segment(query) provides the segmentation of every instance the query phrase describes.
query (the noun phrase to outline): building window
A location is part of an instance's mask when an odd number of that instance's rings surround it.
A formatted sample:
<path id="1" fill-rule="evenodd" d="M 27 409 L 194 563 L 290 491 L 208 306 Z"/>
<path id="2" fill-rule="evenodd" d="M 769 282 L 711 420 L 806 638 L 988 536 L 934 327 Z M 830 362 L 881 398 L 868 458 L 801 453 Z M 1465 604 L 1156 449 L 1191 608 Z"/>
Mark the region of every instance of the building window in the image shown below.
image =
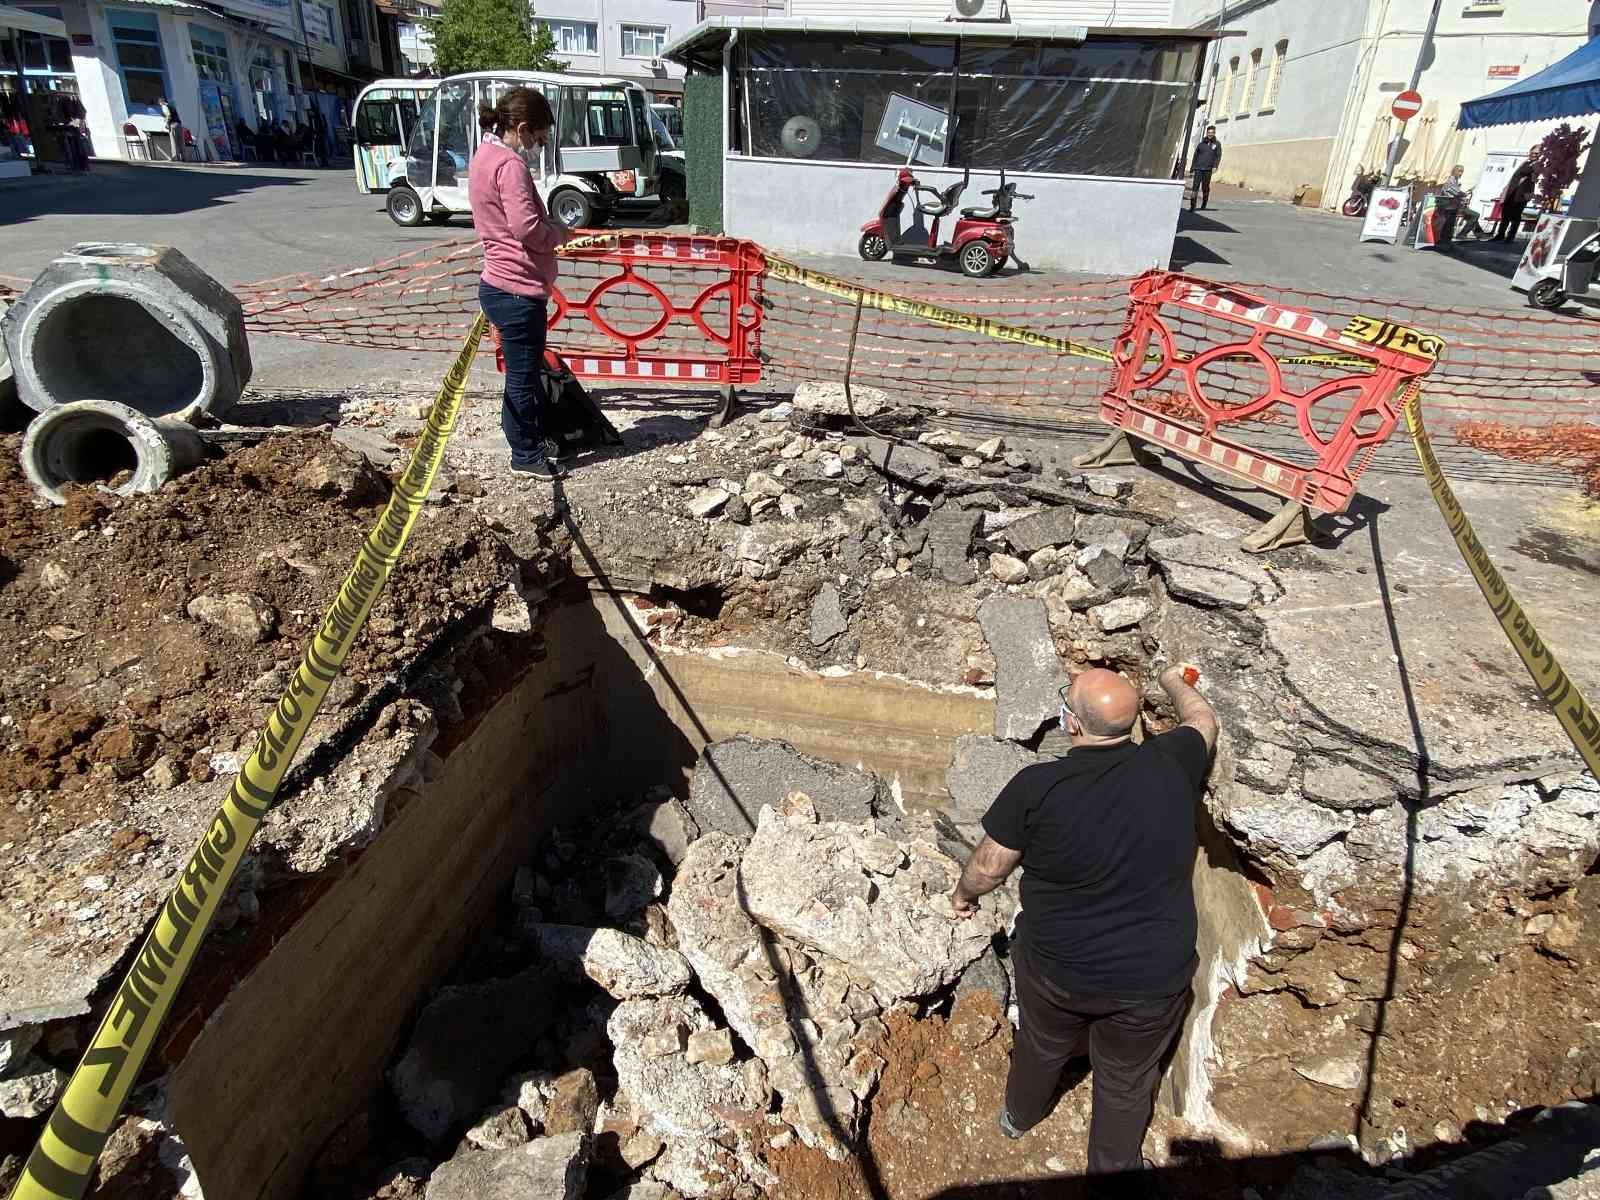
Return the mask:
<path id="1" fill-rule="evenodd" d="M 624 24 L 621 28 L 621 55 L 626 58 L 659 58 L 666 44 L 668 32 L 666 27 Z"/>
<path id="2" fill-rule="evenodd" d="M 1257 86 L 1260 74 L 1261 58 L 1262 53 L 1259 48 L 1250 52 L 1250 61 L 1244 84 L 1237 115 L 1241 117 L 1249 115 L 1253 106 L 1253 99 L 1257 93 Z"/>
<path id="3" fill-rule="evenodd" d="M 191 24 L 189 28 L 192 53 L 198 76 L 201 80 L 227 84 L 232 84 L 232 75 L 225 34 Z"/>
<path id="4" fill-rule="evenodd" d="M 913 42 L 873 36 L 750 35 L 736 53 L 739 90 L 749 110 L 734 151 L 752 157 L 859 163 L 956 163 L 978 172 L 1006 170 L 1128 178 L 1167 178 L 1195 111 L 1200 47 L 1134 39 L 1098 39 L 1086 44 L 967 41 L 952 37 Z"/>
<path id="5" fill-rule="evenodd" d="M 556 50 L 560 53 L 590 55 L 598 55 L 598 26 L 591 22 L 541 19 L 537 23 L 552 34 Z M 624 46 L 627 47 L 626 34 L 624 34 Z"/>
<path id="6" fill-rule="evenodd" d="M 1234 57 L 1229 60 L 1227 68 L 1223 75 L 1221 88 L 1214 111 L 1215 121 L 1226 121 L 1232 110 L 1232 97 L 1235 80 L 1239 72 L 1240 61 L 1238 57 Z"/>
<path id="7" fill-rule="evenodd" d="M 1288 42 L 1286 38 L 1276 43 L 1274 49 L 1261 110 L 1263 112 L 1273 111 L 1277 105 L 1281 85 L 1282 73 L 1287 53 Z"/>
<path id="8" fill-rule="evenodd" d="M 159 112 L 158 100 L 168 95 L 157 14 L 108 9 L 107 17 L 126 102 L 131 111 L 154 114 Z"/>

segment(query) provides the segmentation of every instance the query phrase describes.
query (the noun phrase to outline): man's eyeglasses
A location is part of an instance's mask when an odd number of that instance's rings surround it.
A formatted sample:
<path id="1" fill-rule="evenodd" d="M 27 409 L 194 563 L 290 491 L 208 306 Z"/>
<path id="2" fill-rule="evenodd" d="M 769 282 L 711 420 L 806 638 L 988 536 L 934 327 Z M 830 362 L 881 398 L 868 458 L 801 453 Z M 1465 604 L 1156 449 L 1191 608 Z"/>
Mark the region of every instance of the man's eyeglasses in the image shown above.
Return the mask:
<path id="1" fill-rule="evenodd" d="M 1070 715 L 1075 720 L 1081 720 L 1072 708 L 1069 700 L 1070 684 L 1061 686 L 1058 690 L 1058 696 L 1062 715 L 1061 720 L 1063 729 L 1065 729 L 1066 717 Z"/>

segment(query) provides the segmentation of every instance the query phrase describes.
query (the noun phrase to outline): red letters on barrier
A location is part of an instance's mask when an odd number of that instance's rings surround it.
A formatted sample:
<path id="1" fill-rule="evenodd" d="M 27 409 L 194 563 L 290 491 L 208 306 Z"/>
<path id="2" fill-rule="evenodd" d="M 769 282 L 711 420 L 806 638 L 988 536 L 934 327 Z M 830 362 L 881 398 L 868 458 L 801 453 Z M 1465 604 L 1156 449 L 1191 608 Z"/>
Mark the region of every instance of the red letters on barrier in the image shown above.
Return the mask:
<path id="1" fill-rule="evenodd" d="M 1113 383 L 1102 397 L 1101 419 L 1137 438 L 1150 441 L 1325 514 L 1345 510 L 1372 452 L 1389 436 L 1400 414 L 1404 391 L 1431 368 L 1443 345 L 1438 340 L 1402 327 L 1358 316 L 1340 333 L 1310 314 L 1177 273 L 1151 271 L 1133 281 L 1128 319 L 1114 347 Z M 1309 455 L 1265 452 L 1221 435 L 1224 427 L 1249 420 L 1264 430 L 1291 414 Z M 1250 398 L 1236 401 L 1201 382 L 1209 367 L 1222 375 L 1253 362 L 1265 378 Z M 1176 333 L 1188 321 L 1187 339 L 1201 343 L 1189 353 L 1180 348 Z M 1285 367 L 1304 385 L 1285 386 Z"/>

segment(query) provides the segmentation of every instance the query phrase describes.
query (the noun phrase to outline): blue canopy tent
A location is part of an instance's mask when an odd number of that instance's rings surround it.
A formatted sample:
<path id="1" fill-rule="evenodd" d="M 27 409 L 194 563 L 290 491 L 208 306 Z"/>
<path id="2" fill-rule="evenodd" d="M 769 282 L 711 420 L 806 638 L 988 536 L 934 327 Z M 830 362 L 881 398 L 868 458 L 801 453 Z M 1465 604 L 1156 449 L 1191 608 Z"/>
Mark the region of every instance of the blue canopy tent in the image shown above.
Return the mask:
<path id="1" fill-rule="evenodd" d="M 1600 113 L 1600 39 L 1595 39 L 1543 70 L 1494 93 L 1462 104 L 1457 124 L 1462 130 L 1498 125 L 1517 124 L 1571 117 L 1580 117 Z"/>

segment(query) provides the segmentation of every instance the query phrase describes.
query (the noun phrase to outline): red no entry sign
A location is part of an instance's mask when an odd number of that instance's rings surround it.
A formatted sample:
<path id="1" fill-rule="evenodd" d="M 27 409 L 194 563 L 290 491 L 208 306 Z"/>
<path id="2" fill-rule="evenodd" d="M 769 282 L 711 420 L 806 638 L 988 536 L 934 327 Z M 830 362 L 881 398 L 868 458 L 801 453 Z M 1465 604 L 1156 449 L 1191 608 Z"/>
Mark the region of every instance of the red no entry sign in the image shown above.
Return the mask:
<path id="1" fill-rule="evenodd" d="M 1395 98 L 1392 104 L 1391 110 L 1394 116 L 1402 121 L 1406 121 L 1415 116 L 1422 108 L 1422 97 L 1417 91 L 1407 90 L 1399 93 Z"/>

